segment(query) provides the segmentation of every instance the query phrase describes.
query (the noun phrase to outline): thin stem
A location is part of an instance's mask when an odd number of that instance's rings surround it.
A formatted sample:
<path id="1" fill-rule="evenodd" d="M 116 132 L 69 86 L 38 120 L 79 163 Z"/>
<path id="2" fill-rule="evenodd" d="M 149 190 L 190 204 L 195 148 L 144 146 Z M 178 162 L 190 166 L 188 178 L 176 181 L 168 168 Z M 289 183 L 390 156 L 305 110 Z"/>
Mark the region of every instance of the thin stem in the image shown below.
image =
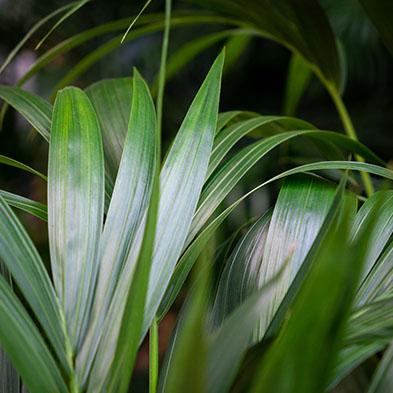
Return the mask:
<path id="1" fill-rule="evenodd" d="M 158 324 L 155 316 L 150 327 L 149 344 L 149 393 L 156 393 L 158 377 L 158 366 L 159 360 L 158 345 L 159 343 Z"/>
<path id="2" fill-rule="evenodd" d="M 165 23 L 162 46 L 157 95 L 156 105 L 157 117 L 157 163 L 155 175 L 155 183 L 159 186 L 159 178 L 161 158 L 161 139 L 162 123 L 163 101 L 165 83 L 166 73 L 166 67 L 169 39 L 171 12 L 171 0 L 166 0 L 165 5 Z M 149 342 L 149 393 L 156 393 L 157 387 L 159 363 L 159 356 L 158 349 L 159 343 L 158 324 L 155 316 L 150 327 Z"/>
<path id="3" fill-rule="evenodd" d="M 355 130 L 353 124 L 349 115 L 346 107 L 340 95 L 335 88 L 329 87 L 327 88 L 333 100 L 340 117 L 346 133 L 350 138 L 356 141 L 359 141 Z M 360 172 L 364 186 L 365 191 L 367 196 L 370 197 L 374 192 L 373 186 L 371 180 L 370 174 L 365 172 Z M 365 162 L 365 160 L 360 156 L 356 154 L 355 159 L 359 162 Z"/>
<path id="4" fill-rule="evenodd" d="M 163 99 L 165 83 L 166 73 L 166 67 L 168 48 L 170 27 L 171 9 L 171 0 L 166 0 L 165 5 L 165 25 L 162 45 L 161 56 L 161 60 L 160 64 L 158 85 L 156 105 L 157 115 L 157 126 L 159 138 L 158 144 L 159 152 L 158 158 L 160 159 L 161 153 L 161 137 L 162 121 Z"/>

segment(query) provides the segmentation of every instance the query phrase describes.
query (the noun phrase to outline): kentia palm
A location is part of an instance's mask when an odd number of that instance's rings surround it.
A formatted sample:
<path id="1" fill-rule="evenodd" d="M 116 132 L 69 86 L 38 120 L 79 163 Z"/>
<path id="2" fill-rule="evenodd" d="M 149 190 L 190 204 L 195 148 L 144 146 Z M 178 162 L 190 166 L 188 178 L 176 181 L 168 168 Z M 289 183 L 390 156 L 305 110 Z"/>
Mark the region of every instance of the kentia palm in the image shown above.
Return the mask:
<path id="1" fill-rule="evenodd" d="M 154 316 L 160 321 L 176 298 L 197 258 L 224 219 L 252 192 L 276 180 L 310 171 L 353 170 L 393 179 L 393 172 L 385 168 L 385 163 L 363 145 L 338 133 L 317 130 L 312 124 L 293 118 L 232 111 L 217 117 L 223 54 L 219 55 L 190 108 L 162 168 L 160 179 L 160 193 L 152 191 L 157 185 L 159 137 L 150 91 L 136 70 L 132 79 L 103 80 L 83 91 L 72 87 L 58 92 L 54 107 L 41 98 L 17 88 L 0 87 L 0 96 L 21 113 L 50 144 L 48 179 L 48 207 L 2 190 L 0 198 L 0 255 L 18 287 L 21 298 L 13 292 L 7 271 L 0 278 L 0 340 L 30 392 L 125 392 L 139 345 Z M 355 195 L 345 192 L 345 179 L 338 188 L 316 177 L 288 177 L 273 210 L 259 219 L 236 248 L 223 272 L 214 302 L 212 321 L 206 309 L 206 284 L 197 285 L 176 329 L 160 379 L 160 390 L 173 393 L 187 391 L 225 392 L 232 386 L 233 391 L 261 391 L 275 389 L 280 392 L 319 391 L 336 383 L 357 364 L 383 348 L 392 339 L 386 314 L 390 307 L 393 212 L 391 191 L 382 191 L 369 198 L 358 212 Z M 334 39 L 321 37 L 320 30 L 328 25 L 315 2 L 303 15 L 317 14 L 318 19 L 307 18 L 305 27 L 298 19 L 298 32 L 291 38 L 282 17 L 268 6 L 267 10 L 280 22 L 282 39 L 273 38 L 300 53 L 336 99 L 348 131 L 351 125 L 338 95 L 340 77 Z M 257 162 L 281 144 L 300 137 L 317 146 L 330 161 L 311 163 L 285 171 L 261 184 L 220 213 L 217 208 L 232 189 Z M 48 220 L 52 270 L 50 278 L 31 240 L 8 204 Z M 84 33 L 44 55 L 22 80 L 26 79 L 54 55 L 104 31 L 121 28 L 127 21 Z M 174 55 L 169 71 L 175 70 L 225 33 L 195 44 L 193 50 Z M 69 81 L 100 57 L 119 45 L 115 39 L 80 63 L 64 80 Z M 207 21 L 234 22 L 229 18 L 190 14 L 173 20 L 173 27 Z M 389 350 L 369 391 L 389 386 Z M 146 28 L 134 31 L 127 39 L 165 26 L 160 15 L 145 17 Z M 259 139 L 227 159 L 227 154 L 241 138 L 249 134 Z M 4 390 L 19 385 L 19 376 L 7 365 L 7 379 L 2 380 Z M 339 147 L 350 151 L 375 164 L 346 161 Z M 257 17 L 251 27 L 272 33 L 272 26 Z M 1 162 L 38 173 L 17 161 L 1 156 Z M 310 55 L 313 41 L 323 42 L 325 50 Z M 252 332 L 256 346 L 247 351 Z M 290 4 L 286 18 L 295 18 Z M 307 26 L 317 33 L 310 39 Z M 202 322 L 205 318 L 211 326 L 207 330 Z M 218 8 L 230 4 L 217 1 Z"/>

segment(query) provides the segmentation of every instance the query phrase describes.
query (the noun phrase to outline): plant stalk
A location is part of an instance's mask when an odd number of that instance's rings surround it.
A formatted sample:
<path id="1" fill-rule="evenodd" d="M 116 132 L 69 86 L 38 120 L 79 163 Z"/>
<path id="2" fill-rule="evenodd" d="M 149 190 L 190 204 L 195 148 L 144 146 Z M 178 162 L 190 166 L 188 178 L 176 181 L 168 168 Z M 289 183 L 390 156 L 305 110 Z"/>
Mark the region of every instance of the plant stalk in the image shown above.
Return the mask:
<path id="1" fill-rule="evenodd" d="M 332 98 L 337 110 L 345 130 L 346 134 L 352 139 L 356 141 L 359 141 L 355 130 L 353 124 L 349 115 L 346 107 L 340 95 L 335 88 L 329 86 L 327 90 L 328 90 Z M 369 198 L 374 192 L 373 186 L 372 184 L 370 174 L 365 172 L 360 172 L 366 194 Z M 366 162 L 360 155 L 355 154 L 355 159 L 359 162 Z"/>
<path id="2" fill-rule="evenodd" d="M 158 324 L 155 316 L 150 327 L 149 344 L 149 393 L 156 393 L 158 378 L 158 372 L 159 354 L 158 347 L 159 343 Z"/>

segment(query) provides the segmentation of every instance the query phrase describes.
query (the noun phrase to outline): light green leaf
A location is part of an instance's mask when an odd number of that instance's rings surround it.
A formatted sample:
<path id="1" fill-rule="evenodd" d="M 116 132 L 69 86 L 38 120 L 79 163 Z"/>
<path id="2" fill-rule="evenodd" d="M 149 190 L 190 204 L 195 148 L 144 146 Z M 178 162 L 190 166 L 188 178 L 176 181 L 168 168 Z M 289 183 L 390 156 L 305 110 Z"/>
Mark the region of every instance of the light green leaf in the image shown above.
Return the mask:
<path id="1" fill-rule="evenodd" d="M 259 218 L 242 238 L 232 253 L 222 272 L 219 283 L 213 309 L 212 318 L 212 322 L 214 326 L 219 327 L 222 325 L 227 316 L 240 306 L 251 294 L 255 293 L 258 289 L 257 283 L 260 266 L 264 252 L 266 242 L 266 238 L 270 223 L 272 214 L 271 209 Z M 261 315 L 268 311 L 266 306 L 264 312 L 259 314 Z M 275 288 L 269 290 L 275 293 Z M 272 297 L 267 304 L 271 303 Z M 257 325 L 255 321 L 254 327 Z"/>
<path id="2" fill-rule="evenodd" d="M 107 180 L 112 191 L 114 185 L 122 153 L 127 132 L 132 100 L 132 78 L 120 78 L 116 79 L 110 79 L 102 80 L 92 85 L 85 90 L 90 99 L 95 109 L 100 122 L 102 133 Z"/>
<path id="3" fill-rule="evenodd" d="M 353 241 L 357 241 L 367 227 L 370 217 L 376 221 L 373 228 L 373 232 L 369 234 L 371 240 L 369 243 L 369 247 L 366 251 L 366 260 L 362 274 L 362 279 L 366 278 L 370 272 L 393 232 L 393 190 L 381 191 L 375 193 L 363 204 L 356 217 L 351 233 Z M 363 285 L 358 296 L 362 296 L 368 288 Z"/>
<path id="4" fill-rule="evenodd" d="M 158 308 L 183 247 L 198 200 L 205 177 L 212 147 L 217 119 L 220 87 L 224 56 L 223 52 L 217 58 L 190 107 L 163 167 L 161 174 L 161 192 L 154 257 L 150 279 L 144 325 L 145 329 L 149 326 L 152 319 Z"/>
<path id="5" fill-rule="evenodd" d="M 244 148 L 219 167 L 216 170 L 206 183 L 203 191 L 187 238 L 186 245 L 192 240 L 215 210 L 233 188 L 247 172 L 251 168 L 263 157 L 273 149 L 282 143 L 299 136 L 315 137 L 323 141 L 331 142 L 356 152 L 375 162 L 381 163 L 381 160 L 377 157 L 363 145 L 335 132 L 321 131 L 307 131 L 295 131 L 287 132 L 267 138 L 263 139 Z"/>
<path id="6" fill-rule="evenodd" d="M 225 319 L 222 325 L 217 331 L 213 332 L 213 336 L 208 349 L 208 360 L 206 365 L 207 371 L 206 391 L 210 393 L 223 393 L 227 392 L 243 357 L 249 343 L 253 331 L 256 326 L 261 315 L 265 313 L 275 294 L 277 285 L 282 272 L 282 270 L 261 288 L 252 294 Z M 264 226 L 265 222 L 262 222 L 262 233 Z M 233 289 L 238 289 L 238 287 L 233 287 Z"/>
<path id="7" fill-rule="evenodd" d="M 15 215 L 5 201 L 1 195 L 0 198 L 0 257 L 4 262 L 23 295 L 47 334 L 63 366 L 70 373 L 71 367 L 67 354 L 67 339 L 64 328 L 63 317 L 59 302 L 43 263 L 29 236 Z"/>
<path id="8" fill-rule="evenodd" d="M 371 383 L 366 393 L 382 393 L 389 392 L 393 390 L 393 371 L 392 367 L 393 363 L 393 345 L 391 344 L 385 352 L 382 359 L 379 364 L 372 379 Z"/>
<path id="9" fill-rule="evenodd" d="M 100 267 L 89 331 L 89 336 L 77 358 L 77 365 L 83 385 L 84 384 L 102 336 L 104 334 L 99 349 L 99 354 L 92 373 L 95 377 L 91 378 L 92 384 L 88 389 L 95 389 L 102 384 L 105 379 L 117 345 L 113 341 L 113 336 L 117 336 L 119 330 L 124 308 L 124 304 L 132 279 L 140 247 L 141 237 L 137 238 L 137 233 L 143 234 L 142 221 L 148 205 L 151 193 L 154 171 L 156 148 L 156 120 L 154 108 L 147 85 L 135 69 L 134 74 L 132 91 L 133 95 L 131 111 L 126 139 L 118 173 L 102 236 L 100 254 Z M 120 277 L 124 277 L 124 285 L 121 290 L 117 287 Z M 127 273 L 123 272 L 127 263 L 129 264 Z"/>
<path id="10" fill-rule="evenodd" d="M 47 222 L 47 207 L 43 204 L 29 199 L 16 194 L 11 193 L 0 189 L 0 194 L 8 205 L 14 207 L 31 214 Z"/>
<path id="11" fill-rule="evenodd" d="M 49 135 L 52 112 L 52 106 L 46 101 L 32 93 L 28 92 L 16 87 L 0 86 L 0 97 L 19 112 L 40 134 L 45 140 L 49 142 Z"/>
<path id="12" fill-rule="evenodd" d="M 72 87 L 59 92 L 54 106 L 52 122 L 48 170 L 48 219 L 50 252 L 54 284 L 65 312 L 67 328 L 73 350 L 77 349 L 85 333 L 85 325 L 91 305 L 98 265 L 99 244 L 102 230 L 104 209 L 104 168 L 102 144 L 98 120 L 93 107 L 87 96 L 82 90 Z"/>
<path id="13" fill-rule="evenodd" d="M 69 393 L 55 361 L 49 351 L 41 335 L 21 303 L 11 289 L 3 277 L 0 274 L 0 342 L 5 349 L 13 364 L 21 376 L 24 382 L 31 393 L 51 393 L 55 392 L 64 393 Z"/>
<path id="14" fill-rule="evenodd" d="M 348 248 L 349 228 L 349 212 L 345 209 L 338 217 L 339 221 L 330 230 L 327 237 L 318 253 L 304 282 L 298 293 L 292 306 L 288 313 L 288 319 L 279 335 L 266 355 L 262 358 L 259 366 L 256 371 L 251 391 L 260 393 L 273 391 L 280 393 L 296 391 L 306 393 L 324 391 L 342 340 L 344 327 L 358 281 L 363 260 L 362 256 L 363 246 L 368 238 L 361 238 L 362 242 L 354 247 Z"/>
<path id="15" fill-rule="evenodd" d="M 360 302 L 364 303 L 368 303 L 375 300 L 376 298 L 392 292 L 393 270 L 393 241 L 390 241 L 390 243 L 386 248 L 381 256 L 377 261 L 368 275 L 363 282 L 357 293 L 356 303 Z M 377 246 L 379 242 L 379 239 L 377 239 Z"/>

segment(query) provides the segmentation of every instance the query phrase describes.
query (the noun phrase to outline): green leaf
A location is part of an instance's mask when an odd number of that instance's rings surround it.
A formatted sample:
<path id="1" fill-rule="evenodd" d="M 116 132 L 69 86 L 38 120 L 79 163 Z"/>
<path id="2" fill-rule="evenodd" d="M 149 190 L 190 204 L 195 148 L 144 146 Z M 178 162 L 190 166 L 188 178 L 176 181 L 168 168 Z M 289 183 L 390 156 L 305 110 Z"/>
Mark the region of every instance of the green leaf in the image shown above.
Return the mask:
<path id="1" fill-rule="evenodd" d="M 389 293 L 390 294 L 392 290 L 393 270 L 393 241 L 390 241 L 390 244 L 386 248 L 381 256 L 374 265 L 372 269 L 359 288 L 357 294 L 356 302 L 369 303 L 379 297 Z M 377 237 L 377 239 L 377 245 L 379 242 Z"/>
<path id="2" fill-rule="evenodd" d="M 368 358 L 375 354 L 379 351 L 383 349 L 384 345 L 379 342 L 365 343 L 352 345 L 348 347 L 341 350 L 337 360 L 336 365 L 332 373 L 330 381 L 329 390 L 333 388 L 347 375 L 364 361 Z"/>
<path id="3" fill-rule="evenodd" d="M 362 253 L 364 243 L 357 244 L 353 247 L 348 247 L 349 227 L 349 212 L 345 209 L 339 217 L 338 223 L 332 227 L 321 249 L 317 255 L 307 276 L 288 314 L 288 319 L 281 332 L 268 352 L 263 358 L 256 372 L 251 392 L 274 392 L 280 393 L 298 391 L 303 393 L 324 391 L 342 340 L 343 328 L 347 318 L 363 262 Z M 366 238 L 362 238 L 362 242 L 368 242 Z"/>
<path id="4" fill-rule="evenodd" d="M 158 391 L 160 393 L 181 393 L 185 391 L 192 393 L 205 392 L 205 366 L 207 358 L 207 349 L 208 343 L 205 330 L 204 321 L 204 316 L 206 312 L 208 303 L 209 283 L 210 283 L 209 276 L 210 271 L 204 265 L 204 270 L 201 271 L 181 311 L 170 343 L 166 361 L 160 376 Z"/>
<path id="5" fill-rule="evenodd" d="M 63 6 L 54 11 L 38 21 L 28 32 L 23 38 L 15 47 L 10 53 L 0 68 L 0 74 L 4 70 L 6 66 L 10 63 L 22 47 L 33 34 L 44 24 L 55 16 L 59 14 L 73 6 L 76 2 L 70 3 Z"/>
<path id="6" fill-rule="evenodd" d="M 69 17 L 73 14 L 89 1 L 94 1 L 92 0 L 79 0 L 81 1 L 74 2 L 74 3 L 70 10 L 65 13 L 55 24 L 49 31 L 40 41 L 36 46 L 34 50 L 38 50 L 43 43 L 54 30 Z"/>
<path id="7" fill-rule="evenodd" d="M 120 78 L 116 79 L 110 79 L 102 80 L 92 85 L 85 90 L 90 99 L 95 109 L 100 122 L 102 133 L 107 180 L 113 191 L 113 186 L 116 178 L 127 132 L 132 100 L 132 78 Z"/>
<path id="8" fill-rule="evenodd" d="M 102 144 L 98 120 L 93 107 L 85 93 L 79 89 L 72 87 L 59 92 L 54 106 L 52 123 L 48 170 L 48 219 L 50 252 L 54 284 L 65 312 L 67 328 L 73 350 L 77 348 L 85 333 L 85 319 L 91 306 L 95 278 L 97 274 L 99 246 L 103 222 L 104 206 L 104 168 Z"/>
<path id="9" fill-rule="evenodd" d="M 16 194 L 11 193 L 0 189 L 0 194 L 8 205 L 14 207 L 31 214 L 39 218 L 44 221 L 47 221 L 47 207 L 43 204 L 29 199 Z"/>
<path id="10" fill-rule="evenodd" d="M 0 391 L 3 393 L 14 393 L 20 391 L 20 379 L 19 375 L 13 366 L 11 362 L 4 349 L 0 345 Z"/>
<path id="11" fill-rule="evenodd" d="M 163 167 L 161 174 L 161 192 L 155 249 L 148 293 L 144 327 L 147 328 L 157 310 L 184 245 L 205 177 L 212 147 L 217 119 L 221 78 L 224 59 L 224 53 L 221 53 L 217 58 L 207 76 L 189 109 Z"/>
<path id="12" fill-rule="evenodd" d="M 369 246 L 366 250 L 366 260 L 362 274 L 362 279 L 366 278 L 373 267 L 379 255 L 380 255 L 393 232 L 393 190 L 381 191 L 375 193 L 363 204 L 356 217 L 351 233 L 354 241 L 357 241 L 359 237 L 363 235 L 364 229 L 368 227 L 368 223 L 372 217 L 375 221 L 375 225 L 372 232 L 369 235 L 371 239 Z M 368 290 L 364 285 L 359 295 Z"/>
<path id="13" fill-rule="evenodd" d="M 11 362 L 4 349 L 0 344 L 0 391 L 3 393 L 14 393 L 20 391 L 20 377 Z M 12 280 L 9 272 L 1 260 L 0 261 L 0 274 L 4 277 L 6 282 L 12 287 Z"/>
<path id="14" fill-rule="evenodd" d="M 11 289 L 3 277 L 0 274 L 0 342 L 5 349 L 13 364 L 21 376 L 24 382 L 31 393 L 51 393 L 56 392 L 63 393 L 67 393 L 68 391 L 56 363 L 45 344 L 41 335 L 21 303 Z"/>
<path id="15" fill-rule="evenodd" d="M 208 219 L 215 210 L 233 188 L 247 172 L 251 168 L 263 157 L 273 149 L 282 143 L 299 136 L 315 137 L 323 141 L 332 142 L 338 145 L 349 149 L 367 157 L 369 159 L 379 163 L 382 161 L 372 153 L 364 146 L 338 133 L 325 131 L 307 131 L 297 131 L 287 132 L 267 138 L 252 144 L 244 148 L 219 167 L 212 175 L 206 183 L 204 189 L 200 198 L 198 207 L 193 219 L 186 243 L 187 245 L 192 240 Z M 383 172 L 385 168 L 381 168 Z"/>
<path id="16" fill-rule="evenodd" d="M 393 30 L 391 17 L 393 14 L 393 3 L 388 0 L 360 0 L 360 2 L 370 18 L 379 32 L 386 46 L 393 56 Z"/>
<path id="17" fill-rule="evenodd" d="M 316 129 L 311 124 L 304 121 L 292 118 L 279 116 L 259 116 L 247 120 L 241 121 L 223 129 L 216 137 L 214 143 L 208 170 L 207 178 L 211 176 L 214 171 L 233 146 L 242 138 L 247 135 L 260 138 L 263 137 L 275 135 L 278 131 L 282 132 L 286 130 L 298 130 Z"/>
<path id="18" fill-rule="evenodd" d="M 300 100 L 303 94 L 309 83 L 312 71 L 302 58 L 296 54 L 293 54 L 290 61 L 286 84 L 285 96 L 284 100 L 283 113 L 288 116 L 294 116 Z"/>
<path id="19" fill-rule="evenodd" d="M 157 318 L 159 322 L 165 315 L 173 303 L 186 280 L 194 264 L 198 257 L 205 247 L 212 236 L 216 233 L 217 229 L 221 224 L 237 206 L 240 202 L 232 205 L 209 224 L 202 232 L 191 244 L 184 253 L 177 264 L 169 283 L 168 286 L 157 313 Z"/>
<path id="20" fill-rule="evenodd" d="M 44 180 L 46 181 L 47 177 L 38 171 L 37 171 L 30 167 L 18 161 L 8 157 L 1 155 L 0 156 L 0 163 L 24 170 L 40 177 Z"/>
<path id="21" fill-rule="evenodd" d="M 19 112 L 40 134 L 45 140 L 49 142 L 49 135 L 52 112 L 52 106 L 46 101 L 32 93 L 28 92 L 16 87 L 0 86 L 0 97 Z"/>
<path id="22" fill-rule="evenodd" d="M 15 215 L 5 201 L 1 195 L 0 198 L 0 257 L 4 262 L 24 297 L 28 303 L 47 334 L 63 366 L 70 373 L 71 367 L 67 354 L 67 340 L 63 324 L 63 316 L 57 296 L 54 291 L 52 284 L 41 259 L 29 236 Z"/>
<path id="23" fill-rule="evenodd" d="M 89 336 L 77 358 L 77 368 L 84 385 L 102 336 L 104 334 L 99 349 L 99 353 L 92 372 L 96 377 L 91 379 L 93 389 L 101 385 L 105 380 L 116 346 L 113 340 L 113 335 L 117 336 L 123 314 L 125 298 L 129 290 L 141 244 L 143 231 L 142 221 L 148 205 L 152 189 L 156 150 L 156 120 L 154 107 L 147 85 L 135 69 L 134 74 L 132 91 L 133 95 L 127 134 L 120 166 L 106 220 L 102 237 L 99 263 L 100 267 L 91 319 Z M 122 286 L 118 281 L 123 277 Z"/>
<path id="24" fill-rule="evenodd" d="M 393 362 L 393 345 L 391 344 L 385 352 L 382 359 L 379 364 L 376 370 L 369 387 L 366 393 L 383 393 L 388 392 L 393 390 L 393 371 L 392 366 Z"/>
<path id="25" fill-rule="evenodd" d="M 220 327 L 228 315 L 235 311 L 246 299 L 258 290 L 257 284 L 258 274 L 266 243 L 266 238 L 270 223 L 272 214 L 270 209 L 258 219 L 241 239 L 229 258 L 225 265 L 221 275 L 214 304 L 212 316 L 212 322 L 214 326 Z M 260 315 L 266 314 L 267 308 Z M 270 289 L 271 292 L 275 292 L 275 289 Z M 268 304 L 274 299 L 270 298 Z M 257 325 L 255 321 L 254 327 Z"/>
<path id="26" fill-rule="evenodd" d="M 227 392 L 243 357 L 250 340 L 253 331 L 256 326 L 261 315 L 264 314 L 272 301 L 282 272 L 282 270 L 262 287 L 251 295 L 224 320 L 222 325 L 217 331 L 213 332 L 213 339 L 208 348 L 207 374 L 206 391 L 210 393 L 223 393 Z M 262 228 L 262 232 L 265 223 L 263 221 Z M 239 287 L 232 287 L 237 290 Z"/>

